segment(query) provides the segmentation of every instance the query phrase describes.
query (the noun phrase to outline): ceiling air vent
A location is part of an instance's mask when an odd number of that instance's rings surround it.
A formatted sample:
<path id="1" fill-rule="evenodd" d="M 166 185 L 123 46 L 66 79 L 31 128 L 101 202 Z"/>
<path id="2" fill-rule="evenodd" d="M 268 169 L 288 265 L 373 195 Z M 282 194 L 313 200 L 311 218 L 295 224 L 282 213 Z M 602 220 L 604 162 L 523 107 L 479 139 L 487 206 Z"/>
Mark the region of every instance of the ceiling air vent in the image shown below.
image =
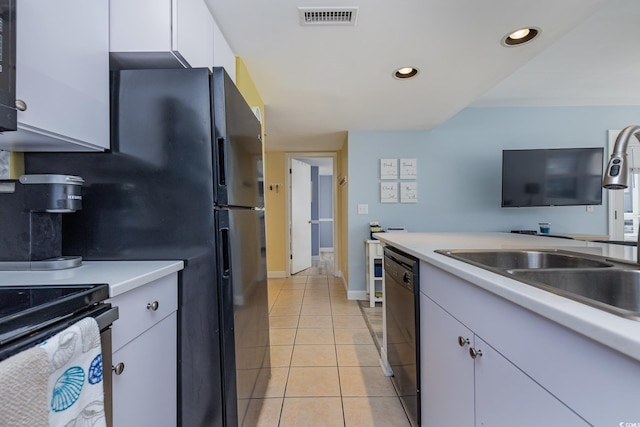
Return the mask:
<path id="1" fill-rule="evenodd" d="M 304 26 L 313 25 L 355 25 L 358 7 L 317 7 L 313 8 L 309 7 L 299 7 L 300 24 Z"/>

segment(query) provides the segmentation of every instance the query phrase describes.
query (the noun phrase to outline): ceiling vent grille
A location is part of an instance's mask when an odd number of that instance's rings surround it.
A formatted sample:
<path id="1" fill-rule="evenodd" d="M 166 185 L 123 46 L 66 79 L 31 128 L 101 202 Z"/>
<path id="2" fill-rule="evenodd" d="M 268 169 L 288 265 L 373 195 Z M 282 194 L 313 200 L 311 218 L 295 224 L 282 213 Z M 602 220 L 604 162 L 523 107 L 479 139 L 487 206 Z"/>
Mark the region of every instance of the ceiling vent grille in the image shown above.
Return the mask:
<path id="1" fill-rule="evenodd" d="M 358 8 L 356 7 L 317 7 L 313 8 L 307 7 L 299 7 L 300 24 L 304 26 L 313 25 L 355 25 Z"/>

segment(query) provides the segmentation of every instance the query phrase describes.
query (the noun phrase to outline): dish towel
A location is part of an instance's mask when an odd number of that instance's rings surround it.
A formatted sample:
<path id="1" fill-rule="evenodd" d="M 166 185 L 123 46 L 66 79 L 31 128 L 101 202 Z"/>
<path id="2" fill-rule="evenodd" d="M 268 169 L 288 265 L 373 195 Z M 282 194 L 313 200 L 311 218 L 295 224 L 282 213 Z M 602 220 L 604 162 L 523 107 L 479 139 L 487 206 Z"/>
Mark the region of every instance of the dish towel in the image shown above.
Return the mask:
<path id="1" fill-rule="evenodd" d="M 49 363 L 46 352 L 41 347 L 35 347 L 19 353 L 5 360 L 0 363 L 0 426 L 5 427 L 44 427 L 48 426 L 47 395 L 49 372 Z"/>
<path id="2" fill-rule="evenodd" d="M 103 372 L 100 336 L 99 328 L 94 318 L 86 317 L 39 345 L 47 352 L 49 364 L 49 372 L 47 392 L 47 400 L 49 415 L 49 427 L 79 427 L 83 426 L 100 427 L 106 426 L 104 407 Z"/>

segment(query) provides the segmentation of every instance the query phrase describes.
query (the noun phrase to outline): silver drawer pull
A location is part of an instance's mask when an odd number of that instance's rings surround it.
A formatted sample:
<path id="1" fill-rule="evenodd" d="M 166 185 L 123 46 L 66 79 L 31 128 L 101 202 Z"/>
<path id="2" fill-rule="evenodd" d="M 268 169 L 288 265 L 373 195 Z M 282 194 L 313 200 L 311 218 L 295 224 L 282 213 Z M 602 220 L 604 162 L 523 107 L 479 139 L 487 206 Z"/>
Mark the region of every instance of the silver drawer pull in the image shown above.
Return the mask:
<path id="1" fill-rule="evenodd" d="M 121 375 L 123 372 L 125 368 L 125 366 L 123 362 L 121 362 L 114 366 L 112 366 L 112 370 L 115 374 L 116 375 Z"/>
<path id="2" fill-rule="evenodd" d="M 24 101 L 20 99 L 16 99 L 16 109 L 20 111 L 26 111 L 27 109 L 27 105 Z"/>
<path id="3" fill-rule="evenodd" d="M 461 336 L 458 336 L 458 343 L 460 347 L 464 347 L 466 345 L 470 344 L 470 342 L 469 338 L 465 338 Z"/>
<path id="4" fill-rule="evenodd" d="M 483 355 L 481 350 L 480 349 L 476 349 L 472 347 L 469 350 L 469 354 L 471 358 L 475 360 L 477 358 L 482 356 Z"/>
<path id="5" fill-rule="evenodd" d="M 147 309 L 154 311 L 157 311 L 159 307 L 159 305 L 158 301 L 153 301 L 155 302 L 149 303 L 147 305 Z"/>

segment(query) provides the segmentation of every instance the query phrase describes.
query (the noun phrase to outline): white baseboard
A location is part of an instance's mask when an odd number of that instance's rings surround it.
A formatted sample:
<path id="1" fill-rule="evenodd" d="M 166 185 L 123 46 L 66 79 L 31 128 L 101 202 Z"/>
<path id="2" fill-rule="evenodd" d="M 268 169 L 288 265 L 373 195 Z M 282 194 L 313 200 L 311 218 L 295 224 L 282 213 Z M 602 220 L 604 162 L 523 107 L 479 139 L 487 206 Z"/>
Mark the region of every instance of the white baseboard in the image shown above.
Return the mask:
<path id="1" fill-rule="evenodd" d="M 388 377 L 393 376 L 393 373 L 389 364 L 388 363 L 385 349 L 381 347 L 381 358 L 379 359 L 380 365 L 382 369 L 384 375 Z"/>
<path id="2" fill-rule="evenodd" d="M 284 271 L 268 271 L 267 276 L 269 278 L 284 278 L 288 277 L 287 273 Z"/>
<path id="3" fill-rule="evenodd" d="M 362 291 L 347 291 L 347 295 L 349 300 L 368 300 L 368 296 L 366 291 L 364 290 L 360 290 Z"/>

